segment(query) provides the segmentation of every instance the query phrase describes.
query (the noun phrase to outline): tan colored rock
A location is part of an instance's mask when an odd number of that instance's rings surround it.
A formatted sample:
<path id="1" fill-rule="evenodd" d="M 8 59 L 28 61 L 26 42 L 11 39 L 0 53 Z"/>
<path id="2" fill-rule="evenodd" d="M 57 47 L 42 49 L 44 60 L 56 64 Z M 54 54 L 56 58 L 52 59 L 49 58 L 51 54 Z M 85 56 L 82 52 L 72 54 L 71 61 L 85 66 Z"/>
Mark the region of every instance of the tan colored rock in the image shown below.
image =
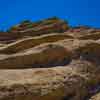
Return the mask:
<path id="1" fill-rule="evenodd" d="M 19 70 L 10 69 L 12 70 L 0 70 L 0 100 L 22 100 L 20 99 L 28 100 L 32 100 L 33 98 L 36 100 L 51 100 L 49 99 L 56 100 L 63 100 L 65 97 L 65 100 L 67 99 L 74 100 L 84 100 L 90 91 L 88 91 L 88 87 L 93 87 L 91 86 L 98 83 L 96 72 L 97 67 L 91 63 L 87 62 L 84 62 L 82 66 L 82 64 L 83 63 L 78 60 L 75 61 L 70 65 L 63 67 L 46 68 L 23 69 Z M 78 70 L 80 66 L 82 70 Z M 87 70 L 86 68 L 88 68 L 88 72 Z M 93 69 L 93 70 L 91 69 L 92 67 Z M 84 68 L 85 66 L 85 70 Z"/>
<path id="2" fill-rule="evenodd" d="M 4 69 L 11 68 L 15 69 L 16 67 L 16 69 L 21 68 L 28 68 L 41 67 L 45 67 L 49 66 L 47 67 L 51 66 L 50 67 L 54 66 L 52 67 L 57 66 L 64 65 L 69 63 L 71 59 L 71 51 L 68 50 L 63 47 L 58 45 L 48 44 L 46 45 L 42 45 L 38 47 L 27 50 L 23 52 L 10 55 L 1 55 L 0 60 L 0 69 Z"/>
<path id="3" fill-rule="evenodd" d="M 50 34 L 37 37 L 33 37 L 22 39 L 19 40 L 10 44 L 6 45 L 4 46 L 6 47 L 0 48 L 0 53 L 9 54 L 11 54 L 22 51 L 23 50 L 31 48 L 44 43 L 50 43 L 55 42 L 61 40 L 67 39 L 71 39 L 74 38 L 69 35 L 55 33 L 54 34 Z"/>
<path id="4" fill-rule="evenodd" d="M 13 54 L 9 55 L 5 54 L 3 55 L 2 53 L 0 60 L 0 64 L 2 65 L 2 69 L 4 65 L 8 66 L 6 64 L 10 63 L 8 62 L 10 61 L 11 65 L 8 65 L 10 66 L 12 66 L 12 65 L 13 63 L 11 63 L 13 60 L 15 64 L 16 65 L 13 65 L 14 66 L 21 66 L 25 63 L 26 63 L 28 64 L 25 64 L 25 66 L 27 65 L 29 66 L 33 64 L 34 66 L 35 62 L 37 66 L 37 63 L 42 64 L 43 64 L 43 66 L 46 64 L 47 60 L 52 59 L 50 58 L 54 58 L 55 59 L 51 61 L 56 61 L 57 56 L 57 54 L 59 58 L 58 59 L 61 57 L 62 60 L 59 61 L 63 61 L 65 56 L 65 58 L 70 58 L 70 56 L 72 57 L 76 56 L 80 59 L 84 59 L 93 61 L 97 61 L 98 58 L 98 60 L 100 59 L 99 56 L 100 45 L 97 41 L 89 40 L 76 40 L 70 39 L 66 39 L 64 40 L 58 41 L 58 42 L 42 44 L 40 46 L 36 46 L 33 48 L 26 49 L 26 50 L 22 47 L 23 41 L 22 42 L 18 42 L 19 47 L 20 47 L 25 51 L 21 51 L 20 53 Z M 10 49 L 11 50 L 15 49 L 14 48 L 12 44 L 13 49 Z M 23 45 L 24 47 L 26 46 L 27 48 L 27 45 Z M 57 62 L 58 64 L 56 65 L 59 65 L 59 63 Z M 21 45 L 19 44 L 22 43 Z M 16 50 L 16 45 L 15 48 Z M 51 56 L 54 55 L 56 56 Z M 9 52 L 9 48 L 8 50 Z M 73 52 L 73 56 L 72 54 Z M 40 61 L 41 63 L 39 63 Z M 21 63 L 21 64 L 21 65 L 19 64 Z M 27 62 L 30 62 L 28 63 Z M 45 62 L 43 63 L 45 64 L 42 63 Z"/>
<path id="5" fill-rule="evenodd" d="M 84 28 L 80 27 L 75 29 L 73 28 L 74 29 L 70 29 L 65 32 L 63 32 L 74 37 L 75 38 L 82 40 L 88 40 L 86 39 L 96 40 L 100 39 L 100 30 L 99 29 L 87 28 L 82 27 Z"/>
<path id="6" fill-rule="evenodd" d="M 84 98 L 87 94 L 87 87 L 89 82 L 90 82 L 90 84 L 93 79 L 91 76 L 87 78 L 87 76 L 86 74 L 82 74 L 75 72 L 70 66 L 68 67 L 61 67 L 53 68 L 37 69 L 33 69 L 15 70 L 0 70 L 0 100 L 23 100 L 21 99 L 28 100 L 32 100 L 34 97 L 34 100 L 51 100 L 49 99 L 56 100 L 63 100 L 64 98 L 72 100 L 83 100 Z"/>
<path id="7" fill-rule="evenodd" d="M 83 39 L 84 40 L 89 39 L 96 40 L 100 39 L 100 32 L 98 32 L 94 33 L 96 32 L 88 34 L 78 37 L 80 38 L 78 39 Z"/>
<path id="8" fill-rule="evenodd" d="M 86 48 L 84 47 L 88 48 L 89 47 L 89 50 L 91 50 L 91 49 L 88 45 L 89 42 L 90 42 L 91 45 L 95 43 L 97 45 L 98 51 L 100 50 L 99 46 L 100 46 L 97 42 L 91 41 L 84 41 L 67 39 L 68 40 L 62 40 L 57 42 L 51 43 L 41 44 L 40 46 L 36 46 L 33 48 L 27 49 L 23 51 L 19 52 L 21 53 L 12 54 L 8 54 L 10 55 L 4 54 L 0 55 L 1 56 L 0 60 L 0 64 L 1 66 L 0 68 L 16 68 L 20 68 L 21 65 L 21 68 L 26 68 L 39 67 L 43 67 L 48 66 L 48 67 L 64 65 L 69 64 L 73 57 L 75 60 L 74 56 L 78 57 L 79 60 L 81 55 L 82 57 L 80 58 L 84 58 L 84 52 L 87 50 L 83 49 L 81 51 L 81 48 Z M 97 51 L 91 51 L 91 52 L 89 51 L 91 55 L 94 54 L 96 56 L 95 52 Z"/>
<path id="9" fill-rule="evenodd" d="M 29 21 L 25 21 L 18 25 L 13 27 L 9 30 L 9 32 L 0 33 L 0 44 L 1 42 L 0 49 L 0 100 L 54 100 L 99 100 L 99 92 L 98 94 L 97 93 L 100 89 L 100 30 L 98 29 L 91 28 L 82 26 L 81 27 L 69 28 L 68 24 L 64 21 L 57 18 L 51 18 L 49 19 L 34 23 Z M 97 94 L 95 97 L 93 94 Z"/>
<path id="10" fill-rule="evenodd" d="M 33 98 L 36 100 L 51 100 L 49 99 L 56 100 L 61 100 L 65 99 L 76 100 L 84 100 L 85 98 L 91 91 L 88 90 L 88 86 L 90 88 L 95 85 L 99 83 L 98 77 L 96 76 L 100 76 L 100 70 L 97 65 L 93 62 L 85 60 L 81 58 L 73 59 L 71 63 L 67 66 L 65 65 L 61 67 L 60 66 L 55 68 L 45 68 L 39 69 L 41 68 L 28 69 L 20 69 L 18 68 L 23 68 L 23 65 L 28 64 L 26 63 L 31 64 L 31 62 L 34 58 L 33 54 L 37 56 L 37 61 L 40 62 L 44 59 L 44 63 L 46 63 L 47 58 L 52 59 L 56 62 L 58 63 L 57 59 L 61 59 L 64 57 L 72 57 L 72 54 L 70 50 L 74 51 L 80 50 L 80 53 L 83 53 L 86 47 L 91 48 L 90 44 L 94 46 L 94 42 L 99 50 L 99 42 L 92 41 L 90 40 L 84 41 L 67 39 L 67 40 L 58 41 L 58 42 L 41 45 L 30 49 L 28 49 L 20 53 L 15 54 L 6 56 L 2 55 L 0 64 L 3 69 L 1 71 L 0 69 L 0 100 L 23 100 L 21 99 L 28 100 L 32 100 Z M 13 69 L 9 70 L 3 70 L 8 67 Z M 31 68 L 33 67 L 28 65 L 27 68 Z M 18 69 L 14 70 L 15 66 Z M 45 59 L 46 56 L 50 56 L 46 58 Z M 68 44 L 72 44 L 73 45 L 68 45 Z M 46 67 L 50 67 L 52 66 L 48 66 Z M 56 59 L 56 60 L 53 59 L 57 58 Z M 95 51 L 91 52 L 92 53 Z M 40 59 L 41 56 L 41 61 Z"/>

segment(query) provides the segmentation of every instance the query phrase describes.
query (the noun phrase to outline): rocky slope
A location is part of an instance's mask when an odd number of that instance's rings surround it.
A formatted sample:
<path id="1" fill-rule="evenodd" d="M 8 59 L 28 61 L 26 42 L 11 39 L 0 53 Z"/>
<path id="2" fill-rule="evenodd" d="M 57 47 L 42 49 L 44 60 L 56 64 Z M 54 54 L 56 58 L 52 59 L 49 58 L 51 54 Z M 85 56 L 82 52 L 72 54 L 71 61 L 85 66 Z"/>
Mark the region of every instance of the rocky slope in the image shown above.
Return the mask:
<path id="1" fill-rule="evenodd" d="M 22 22 L 19 24 L 12 27 L 6 32 L 0 32 L 0 100 L 56 100 L 100 100 L 100 29 L 93 28 L 85 26 L 74 27 L 70 27 L 66 21 L 60 19 L 55 17 L 44 20 L 36 22 L 32 22 L 27 20 Z"/>

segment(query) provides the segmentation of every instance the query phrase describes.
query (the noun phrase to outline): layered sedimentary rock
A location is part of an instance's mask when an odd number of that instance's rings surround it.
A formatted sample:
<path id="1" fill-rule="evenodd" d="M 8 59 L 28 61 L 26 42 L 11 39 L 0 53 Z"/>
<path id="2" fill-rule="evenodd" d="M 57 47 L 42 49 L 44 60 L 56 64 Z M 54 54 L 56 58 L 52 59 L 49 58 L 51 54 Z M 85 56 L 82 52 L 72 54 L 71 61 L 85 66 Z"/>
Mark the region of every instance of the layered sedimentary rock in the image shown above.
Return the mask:
<path id="1" fill-rule="evenodd" d="M 9 44 L 4 46 L 3 48 L 0 48 L 0 53 L 12 54 L 13 53 L 19 52 L 23 50 L 31 48 L 44 43 L 50 43 L 55 42 L 60 40 L 69 39 L 73 39 L 73 37 L 69 35 L 65 34 L 53 33 L 55 34 L 50 34 L 36 37 L 32 37 L 24 38 Z"/>
<path id="2" fill-rule="evenodd" d="M 34 23 L 30 21 L 27 20 L 22 22 L 18 25 L 14 26 L 10 29 L 9 28 L 9 32 L 10 32 L 15 35 L 20 36 L 24 36 L 22 35 L 27 36 L 34 36 L 46 34 L 49 33 L 58 32 L 62 33 L 60 32 L 64 32 L 69 28 L 67 24 L 64 20 L 61 20 L 56 17 L 52 17 L 54 18 L 45 19 L 47 20 L 39 21 Z"/>
<path id="3" fill-rule="evenodd" d="M 81 27 L 77 27 L 71 28 L 67 30 L 67 34 L 71 34 L 73 37 L 84 40 L 89 39 L 95 40 L 100 39 L 100 29 L 93 28 L 86 26 L 79 26 Z"/>
<path id="4" fill-rule="evenodd" d="M 34 23 L 30 21 L 24 21 L 17 25 L 12 27 L 7 31 L 9 32 L 0 32 L 0 100 L 55 100 L 99 100 L 100 96 L 99 97 L 100 87 L 100 33 L 100 29 L 97 29 L 85 26 L 74 27 L 70 27 L 65 21 L 55 17 Z"/>
<path id="5" fill-rule="evenodd" d="M 47 44 L 49 45 L 46 45 L 40 46 L 36 48 L 32 48 L 29 50 L 27 50 L 23 52 L 10 55 L 2 55 L 0 61 L 0 68 L 4 69 L 4 68 L 8 69 L 7 68 L 17 69 L 20 68 L 18 69 L 23 68 L 28 68 L 43 67 L 48 67 L 46 66 L 50 67 L 49 66 L 51 67 L 64 65 L 69 63 L 71 59 L 71 52 L 64 48 L 64 47 L 57 45 Z"/>
<path id="6" fill-rule="evenodd" d="M 8 30 L 7 32 L 0 32 L 0 42 L 4 43 L 8 43 L 6 44 L 13 42 L 17 39 L 29 36 L 37 36 L 46 34 L 50 33 L 51 34 L 55 32 L 58 33 L 62 33 L 66 31 L 69 27 L 67 23 L 63 20 L 60 19 L 56 17 L 51 17 L 53 18 L 48 18 L 48 19 L 35 22 L 32 22 L 28 20 L 22 21 L 20 24 L 13 26 L 9 29 Z"/>

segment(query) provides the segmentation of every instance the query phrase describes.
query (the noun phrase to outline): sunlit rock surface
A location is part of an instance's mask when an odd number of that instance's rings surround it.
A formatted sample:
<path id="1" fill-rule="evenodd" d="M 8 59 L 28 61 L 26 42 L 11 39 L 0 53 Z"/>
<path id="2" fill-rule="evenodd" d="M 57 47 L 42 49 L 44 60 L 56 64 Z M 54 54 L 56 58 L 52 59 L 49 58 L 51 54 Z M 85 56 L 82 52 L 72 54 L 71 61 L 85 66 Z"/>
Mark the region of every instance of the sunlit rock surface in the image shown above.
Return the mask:
<path id="1" fill-rule="evenodd" d="M 85 26 L 74 27 L 70 27 L 67 22 L 56 17 L 54 17 L 42 21 L 34 22 L 28 21 L 30 20 L 23 21 L 19 24 L 11 27 L 7 32 L 0 32 L 0 100 L 100 100 L 100 94 L 99 96 L 100 88 L 100 29 L 93 28 Z"/>

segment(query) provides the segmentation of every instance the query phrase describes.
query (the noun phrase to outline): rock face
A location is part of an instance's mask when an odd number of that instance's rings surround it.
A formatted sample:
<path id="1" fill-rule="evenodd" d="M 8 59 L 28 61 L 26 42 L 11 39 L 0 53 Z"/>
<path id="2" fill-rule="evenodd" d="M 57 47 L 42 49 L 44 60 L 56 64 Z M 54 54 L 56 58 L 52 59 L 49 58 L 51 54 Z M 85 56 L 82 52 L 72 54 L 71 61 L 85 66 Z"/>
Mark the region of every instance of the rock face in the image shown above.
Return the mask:
<path id="1" fill-rule="evenodd" d="M 9 32 L 13 33 L 15 35 L 20 36 L 24 36 L 22 35 L 27 36 L 34 36 L 46 34 L 49 33 L 58 32 L 62 33 L 60 32 L 65 32 L 69 27 L 68 26 L 64 20 L 61 20 L 55 17 L 54 17 L 52 18 L 51 18 L 41 21 L 33 23 L 33 22 L 27 20 L 20 23 L 19 25 L 15 26 L 13 26 L 10 30 L 9 28 Z"/>
<path id="2" fill-rule="evenodd" d="M 40 46 L 36 48 L 33 48 L 29 50 L 27 50 L 23 52 L 10 55 L 4 55 L 4 57 L 1 57 L 0 62 L 0 68 L 4 68 L 2 69 L 7 68 L 5 69 L 9 68 L 16 69 L 20 68 L 18 69 L 23 68 L 30 68 L 34 67 L 32 68 L 39 67 L 45 67 L 49 66 L 47 67 L 51 66 L 50 67 L 65 65 L 69 63 L 71 59 L 71 52 L 66 49 L 65 48 L 58 45 L 47 44 L 49 45 Z"/>
<path id="3" fill-rule="evenodd" d="M 100 94 L 99 96 L 100 88 L 100 33 L 100 29 L 91 28 L 86 26 L 82 26 L 71 28 L 65 21 L 55 17 L 53 17 L 45 20 L 33 23 L 33 22 L 27 20 L 22 22 L 19 24 L 10 28 L 7 32 L 0 32 L 0 100 L 56 100 L 100 100 Z"/>
<path id="4" fill-rule="evenodd" d="M 55 42 L 61 40 L 63 40 L 67 38 L 69 39 L 73 39 L 73 37 L 69 35 L 56 33 L 54 34 L 52 34 L 48 35 L 50 34 L 46 35 L 37 37 L 31 37 L 23 39 L 21 39 L 17 41 L 4 46 L 3 48 L 0 48 L 0 53 L 9 54 L 11 54 L 22 51 L 23 50 L 31 48 L 39 45 L 45 43 L 47 43 L 52 42 L 50 43 Z"/>

